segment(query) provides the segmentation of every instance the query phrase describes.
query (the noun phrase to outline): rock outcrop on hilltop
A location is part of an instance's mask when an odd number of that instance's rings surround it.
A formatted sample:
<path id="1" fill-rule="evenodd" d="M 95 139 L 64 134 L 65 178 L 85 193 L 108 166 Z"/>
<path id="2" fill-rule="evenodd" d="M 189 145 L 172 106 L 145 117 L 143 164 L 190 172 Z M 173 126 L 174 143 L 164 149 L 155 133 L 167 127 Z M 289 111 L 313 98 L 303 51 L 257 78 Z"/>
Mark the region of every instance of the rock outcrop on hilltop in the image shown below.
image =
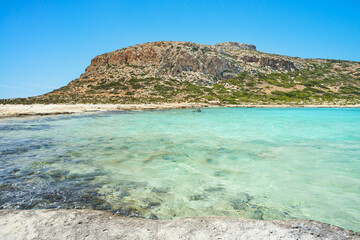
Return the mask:
<path id="1" fill-rule="evenodd" d="M 223 49 L 232 50 L 256 50 L 256 46 L 254 45 L 241 43 L 235 42 L 226 42 L 222 43 L 218 43 L 213 46 L 219 48 L 219 50 L 225 50 Z"/>
<path id="2" fill-rule="evenodd" d="M 50 93 L 31 98 L 23 99 L 2 100 L 3 103 L 141 103 L 168 102 L 200 102 L 240 104 L 244 103 L 267 104 L 279 104 L 283 103 L 292 104 L 355 104 L 360 102 L 360 62 L 319 59 L 305 59 L 264 53 L 256 50 L 254 45 L 232 42 L 219 43 L 214 45 L 208 45 L 186 42 L 159 41 L 136 45 L 100 55 L 95 57 L 82 75 L 65 86 Z"/>

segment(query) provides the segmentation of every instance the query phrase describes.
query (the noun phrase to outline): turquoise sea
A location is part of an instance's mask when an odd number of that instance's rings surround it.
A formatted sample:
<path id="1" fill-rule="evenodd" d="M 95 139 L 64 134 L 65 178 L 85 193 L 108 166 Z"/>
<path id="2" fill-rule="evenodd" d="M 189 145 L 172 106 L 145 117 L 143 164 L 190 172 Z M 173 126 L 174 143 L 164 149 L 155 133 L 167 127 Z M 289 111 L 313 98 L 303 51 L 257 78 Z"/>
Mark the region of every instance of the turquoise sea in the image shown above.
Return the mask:
<path id="1" fill-rule="evenodd" d="M 126 111 L 59 116 L 4 119 L 0 119 L 0 209 L 77 208 L 107 210 L 126 216 L 160 219 L 196 216 L 234 216 L 257 219 L 310 219 L 333 224 L 360 232 L 360 109 L 252 108 L 207 108 L 199 113 L 189 109 L 157 111 Z"/>

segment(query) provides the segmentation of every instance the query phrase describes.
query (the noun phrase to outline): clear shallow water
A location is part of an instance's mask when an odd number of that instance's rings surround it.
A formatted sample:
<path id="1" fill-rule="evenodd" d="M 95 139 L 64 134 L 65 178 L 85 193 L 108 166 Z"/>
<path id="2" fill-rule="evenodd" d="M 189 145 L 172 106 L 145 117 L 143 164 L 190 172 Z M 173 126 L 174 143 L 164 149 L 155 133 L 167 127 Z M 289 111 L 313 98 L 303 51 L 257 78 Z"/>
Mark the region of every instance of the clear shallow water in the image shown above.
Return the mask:
<path id="1" fill-rule="evenodd" d="M 311 219 L 329 223 L 360 232 L 360 109 L 269 109 L 209 108 L 200 113 L 184 110 L 103 113 L 80 115 L 0 120 L 0 209 L 62 208 L 86 208 L 113 211 L 125 216 L 136 216 L 157 219 L 191 216 L 235 216 L 258 219 Z"/>

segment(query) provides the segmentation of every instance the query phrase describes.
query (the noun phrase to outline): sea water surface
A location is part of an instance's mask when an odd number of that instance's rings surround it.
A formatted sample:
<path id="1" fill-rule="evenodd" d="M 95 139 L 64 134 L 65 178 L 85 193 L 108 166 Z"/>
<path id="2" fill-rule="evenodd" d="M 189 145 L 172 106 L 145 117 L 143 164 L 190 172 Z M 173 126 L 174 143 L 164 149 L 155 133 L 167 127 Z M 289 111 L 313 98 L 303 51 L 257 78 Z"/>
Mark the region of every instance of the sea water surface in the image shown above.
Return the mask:
<path id="1" fill-rule="evenodd" d="M 208 108 L 199 113 L 190 109 L 158 111 L 125 111 L 74 115 L 0 120 L 0 209 L 77 208 L 108 210 L 122 215 L 158 219 L 168 219 L 176 217 L 205 216 L 233 216 L 256 219 L 310 219 L 333 224 L 360 232 L 360 109 L 240 108 Z"/>

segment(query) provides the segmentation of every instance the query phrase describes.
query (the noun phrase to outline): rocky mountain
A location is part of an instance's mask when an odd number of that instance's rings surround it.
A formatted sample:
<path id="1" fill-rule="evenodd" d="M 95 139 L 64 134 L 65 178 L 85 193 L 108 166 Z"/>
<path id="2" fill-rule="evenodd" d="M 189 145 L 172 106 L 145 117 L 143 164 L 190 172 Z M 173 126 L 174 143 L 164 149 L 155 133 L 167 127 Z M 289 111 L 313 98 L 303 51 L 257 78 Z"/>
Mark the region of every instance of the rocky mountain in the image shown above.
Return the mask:
<path id="1" fill-rule="evenodd" d="M 161 41 L 136 45 L 100 55 L 95 57 L 80 77 L 72 81 L 66 86 L 43 95 L 29 98 L 0 100 L 0 103 L 132 103 L 177 102 L 199 102 L 237 104 L 247 103 L 264 104 L 279 104 L 283 103 L 298 104 L 353 104 L 360 103 L 360 62 L 323 59 L 304 59 L 265 53 L 256 50 L 256 46 L 234 42 L 219 43 L 212 46 L 188 42 L 182 42 Z"/>

